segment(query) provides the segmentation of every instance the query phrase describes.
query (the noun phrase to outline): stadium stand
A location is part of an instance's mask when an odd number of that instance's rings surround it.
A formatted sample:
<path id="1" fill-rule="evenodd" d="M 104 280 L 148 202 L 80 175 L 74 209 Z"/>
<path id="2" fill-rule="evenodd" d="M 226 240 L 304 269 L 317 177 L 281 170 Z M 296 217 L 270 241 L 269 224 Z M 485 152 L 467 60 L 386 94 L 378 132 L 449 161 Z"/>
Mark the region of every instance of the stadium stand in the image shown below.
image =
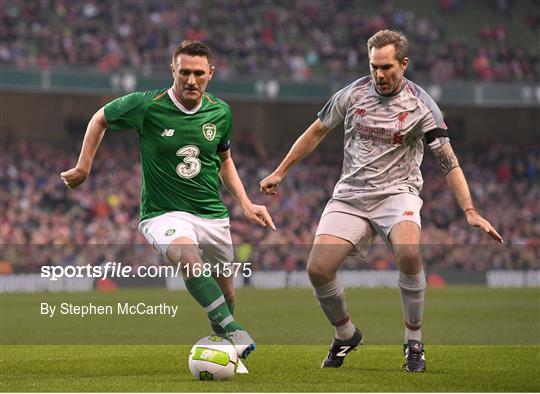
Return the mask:
<path id="1" fill-rule="evenodd" d="M 418 81 L 435 81 L 442 83 L 454 80 L 507 81 L 540 81 L 539 51 L 537 43 L 540 24 L 540 6 L 533 0 L 466 1 L 448 0 L 415 2 L 405 1 L 323 1 L 311 0 L 277 1 L 219 0 L 208 2 L 188 0 L 143 2 L 134 0 L 104 1 L 57 0 L 37 1 L 5 0 L 0 9 L 1 25 L 0 64 L 42 68 L 57 67 L 98 68 L 105 73 L 124 68 L 143 73 L 167 73 L 170 55 L 180 39 L 203 39 L 214 49 L 219 78 L 258 76 L 297 80 L 317 79 L 332 80 L 350 79 L 365 69 L 366 49 L 363 43 L 377 30 L 389 27 L 400 29 L 410 37 L 412 60 L 408 76 Z"/>
<path id="2" fill-rule="evenodd" d="M 48 0 L 32 1 L 4 0 L 0 9 L 0 66 L 21 69 L 68 68 L 83 73 L 87 69 L 96 69 L 105 74 L 118 70 L 130 70 L 145 74 L 166 74 L 173 48 L 183 39 L 204 40 L 213 48 L 218 78 L 230 80 L 253 77 L 286 79 L 296 81 L 325 81 L 350 80 L 366 73 L 366 40 L 374 31 L 389 27 L 400 29 L 410 37 L 411 64 L 407 76 L 414 80 L 441 83 L 460 81 L 540 82 L 540 49 L 537 44 L 540 25 L 540 4 L 532 0 L 463 1 L 451 0 L 412 2 L 406 0 L 362 1 L 275 0 L 154 1 Z M 96 264 L 122 255 L 133 264 L 160 264 L 160 258 L 137 231 L 140 175 L 137 147 L 110 143 L 102 144 L 88 183 L 70 193 L 59 181 L 59 170 L 71 167 L 79 149 L 24 140 L 11 135 L 2 141 L 0 184 L 3 192 L 0 196 L 1 220 L 0 235 L 3 252 L 0 270 L 32 271 L 44 264 Z M 506 269 L 538 269 L 540 265 L 540 150 L 538 145 L 489 144 L 479 145 L 454 144 L 477 204 L 503 236 L 509 248 L 491 244 L 479 232 L 469 228 L 428 151 L 424 160 L 423 254 L 427 268 L 445 267 L 464 270 Z M 238 169 L 252 199 L 268 206 L 280 231 L 271 233 L 246 223 L 228 193 L 223 200 L 231 209 L 233 238 L 238 259 L 252 262 L 257 270 L 303 269 L 321 212 L 339 176 L 341 164 L 334 152 L 319 151 L 308 158 L 287 178 L 277 199 L 268 199 L 259 194 L 259 181 L 275 167 L 278 154 L 267 153 L 248 132 L 236 134 L 233 149 Z M 346 261 L 347 268 L 391 269 L 396 267 L 391 253 L 379 242 L 367 261 L 356 258 Z M 70 127 L 78 131 L 85 129 L 80 122 Z"/>
<path id="3" fill-rule="evenodd" d="M 106 143 L 100 147 L 91 175 L 85 184 L 73 191 L 67 191 L 59 180 L 58 169 L 70 167 L 76 153 L 56 146 L 14 140 L 4 143 L 0 160 L 0 186 L 9 193 L 1 193 L 1 241 L 8 252 L 7 257 L 16 272 L 32 271 L 44 264 L 82 264 L 112 261 L 119 256 L 135 265 L 160 264 L 160 259 L 137 230 L 140 181 L 140 171 L 137 147 Z M 508 269 L 540 269 L 540 150 L 538 146 L 493 145 L 471 147 L 457 144 L 456 151 L 461 160 L 477 205 L 501 233 L 509 247 L 495 245 L 477 231 L 468 227 L 430 153 L 426 153 L 423 165 L 424 178 L 423 237 L 424 260 L 428 268 L 442 267 L 463 270 Z M 260 196 L 258 183 L 275 165 L 277 155 L 265 155 L 248 133 L 240 133 L 233 148 L 240 176 L 254 200 L 268 205 L 279 231 L 274 233 L 247 223 L 230 195 L 224 193 L 224 201 L 231 210 L 233 239 L 239 259 L 252 262 L 255 269 L 270 270 L 278 269 L 295 270 L 304 268 L 319 217 L 338 177 L 341 163 L 331 154 L 315 153 L 290 174 L 276 199 Z M 378 243 L 367 261 L 352 257 L 346 264 L 347 268 L 395 269 L 393 257 L 383 244 Z M 24 263 L 17 256 L 17 247 L 24 247 Z M 87 245 L 81 255 L 79 245 Z M 40 258 L 30 259 L 33 254 Z"/>

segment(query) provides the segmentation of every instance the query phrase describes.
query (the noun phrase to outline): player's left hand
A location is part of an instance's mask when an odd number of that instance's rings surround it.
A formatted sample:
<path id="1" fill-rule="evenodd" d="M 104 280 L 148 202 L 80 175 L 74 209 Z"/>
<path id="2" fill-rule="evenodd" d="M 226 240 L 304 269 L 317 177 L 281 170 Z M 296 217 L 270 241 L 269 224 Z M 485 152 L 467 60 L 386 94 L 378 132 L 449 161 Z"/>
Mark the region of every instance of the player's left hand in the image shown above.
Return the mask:
<path id="1" fill-rule="evenodd" d="M 500 243 L 504 243 L 502 236 L 498 233 L 490 223 L 485 219 L 474 209 L 469 209 L 465 214 L 468 222 L 471 226 L 479 228 L 484 231 L 493 239 Z"/>
<path id="2" fill-rule="evenodd" d="M 273 231 L 276 231 L 276 228 L 270 215 L 267 210 L 265 206 L 253 204 L 251 204 L 246 207 L 245 206 L 243 210 L 245 216 L 252 222 L 257 224 L 263 227 L 269 226 Z"/>

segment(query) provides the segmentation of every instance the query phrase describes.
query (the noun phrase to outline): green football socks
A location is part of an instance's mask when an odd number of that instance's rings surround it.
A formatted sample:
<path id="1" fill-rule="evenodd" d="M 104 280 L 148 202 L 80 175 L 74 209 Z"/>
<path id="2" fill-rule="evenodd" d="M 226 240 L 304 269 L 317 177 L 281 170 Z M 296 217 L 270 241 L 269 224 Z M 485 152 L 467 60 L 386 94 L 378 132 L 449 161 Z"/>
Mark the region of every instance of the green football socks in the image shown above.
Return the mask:
<path id="1" fill-rule="evenodd" d="M 207 277 L 202 276 L 190 278 L 185 280 L 185 284 L 187 289 L 194 299 L 205 309 L 214 329 L 218 327 L 218 331 L 213 331 L 219 334 L 245 329 L 240 324 L 235 321 L 232 315 L 234 308 L 234 300 L 228 305 L 218 284 L 212 277 Z"/>
<path id="2" fill-rule="evenodd" d="M 218 335 L 222 336 L 226 334 L 226 332 L 219 324 L 213 323 L 211 320 L 211 324 L 212 332 Z M 232 316 L 234 314 L 235 304 L 234 300 L 226 301 L 227 305 Z"/>

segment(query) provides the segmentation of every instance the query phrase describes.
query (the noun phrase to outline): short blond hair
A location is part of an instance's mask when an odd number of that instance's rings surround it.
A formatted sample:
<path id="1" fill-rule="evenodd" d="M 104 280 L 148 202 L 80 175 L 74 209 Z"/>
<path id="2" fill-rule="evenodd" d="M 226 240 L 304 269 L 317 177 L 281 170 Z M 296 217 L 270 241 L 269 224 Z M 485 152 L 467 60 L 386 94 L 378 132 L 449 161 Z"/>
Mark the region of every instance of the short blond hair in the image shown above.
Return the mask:
<path id="1" fill-rule="evenodd" d="M 367 44 L 368 50 L 368 54 L 370 53 L 372 48 L 380 48 L 387 45 L 394 45 L 396 52 L 396 59 L 401 62 L 408 56 L 408 40 L 405 35 L 399 32 L 394 31 L 390 30 L 380 30 L 367 40 Z"/>

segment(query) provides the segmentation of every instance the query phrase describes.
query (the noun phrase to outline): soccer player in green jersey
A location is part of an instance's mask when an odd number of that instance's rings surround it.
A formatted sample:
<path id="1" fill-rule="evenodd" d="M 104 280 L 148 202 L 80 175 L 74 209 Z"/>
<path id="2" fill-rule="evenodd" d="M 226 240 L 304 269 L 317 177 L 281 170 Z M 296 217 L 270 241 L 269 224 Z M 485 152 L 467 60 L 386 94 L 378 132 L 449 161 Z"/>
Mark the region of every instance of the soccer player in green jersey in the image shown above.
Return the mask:
<path id="1" fill-rule="evenodd" d="M 77 166 L 60 174 L 67 188 L 75 188 L 84 182 L 89 175 L 95 154 L 106 129 L 117 130 L 134 129 L 138 132 L 142 167 L 141 206 L 139 231 L 173 264 L 181 262 L 186 287 L 195 300 L 206 310 L 215 334 L 227 336 L 233 341 L 240 356 L 245 358 L 255 347 L 253 339 L 233 317 L 234 303 L 233 276 L 199 275 L 203 263 L 228 265 L 233 261 L 232 241 L 229 229 L 229 214 L 219 195 L 219 178 L 239 203 L 247 219 L 264 227 L 276 229 L 265 207 L 253 204 L 247 196 L 230 153 L 230 142 L 232 130 L 231 110 L 225 102 L 205 92 L 214 71 L 211 52 L 207 45 L 194 41 L 183 41 L 174 53 L 171 66 L 174 83 L 169 89 L 132 93 L 114 100 L 97 111 L 88 124 Z"/>

